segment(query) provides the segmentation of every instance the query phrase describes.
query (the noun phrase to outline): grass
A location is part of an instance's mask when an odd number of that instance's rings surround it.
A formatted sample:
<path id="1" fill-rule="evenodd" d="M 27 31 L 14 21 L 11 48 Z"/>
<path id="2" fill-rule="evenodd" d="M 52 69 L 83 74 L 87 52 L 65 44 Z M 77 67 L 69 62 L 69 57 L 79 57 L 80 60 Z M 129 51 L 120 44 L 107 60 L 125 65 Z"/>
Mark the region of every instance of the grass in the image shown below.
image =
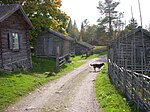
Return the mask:
<path id="1" fill-rule="evenodd" d="M 33 69 L 29 71 L 32 73 L 35 73 L 33 72 L 38 73 L 42 73 L 47 71 L 47 72 L 49 71 L 53 71 L 55 67 L 55 61 L 52 57 L 51 59 L 41 58 L 32 57 L 32 59 Z"/>
<path id="2" fill-rule="evenodd" d="M 44 74 L 47 72 L 53 72 L 55 69 L 55 60 L 53 59 L 38 58 L 34 57 L 32 59 L 33 69 L 32 69 L 28 71 L 24 71 L 9 73 L 0 73 L 0 112 L 3 112 L 6 107 L 12 103 L 13 103 L 18 100 L 23 96 L 27 95 L 36 88 L 42 85 L 47 82 L 54 80 L 69 72 L 85 63 L 86 62 L 80 62 L 77 60 L 81 60 L 85 59 L 80 56 L 76 56 L 70 60 L 72 60 L 72 62 L 71 64 L 67 63 L 62 66 L 57 72 L 55 76 L 52 76 L 48 74 Z M 105 53 L 100 53 L 102 54 L 96 54 L 92 55 L 86 59 L 89 59 L 97 57 Z"/>
<path id="3" fill-rule="evenodd" d="M 87 57 L 84 56 L 84 57 L 81 55 L 75 56 L 73 59 L 72 57 L 72 61 L 76 61 L 85 60 L 96 58 L 102 55 L 107 54 L 107 51 L 103 51 L 105 52 L 99 52 L 101 53 L 91 55 Z"/>
<path id="4" fill-rule="evenodd" d="M 60 73 L 58 74 L 63 74 L 61 75 L 68 73 L 70 71 L 74 70 L 74 69 L 79 67 L 80 66 L 86 62 L 78 62 L 76 59 L 76 61 L 72 59 L 71 58 L 72 62 L 72 63 L 69 64 L 69 63 L 63 65 L 60 69 Z"/>
<path id="5" fill-rule="evenodd" d="M 72 57 L 72 61 L 76 61 L 85 60 L 96 58 L 102 55 L 107 54 L 107 47 L 105 46 L 95 46 L 95 48 L 93 50 L 94 54 L 87 57 L 86 56 L 85 54 L 76 56 L 73 58 Z"/>
<path id="6" fill-rule="evenodd" d="M 102 49 L 108 47 L 106 46 L 95 46 L 94 50 Z"/>
<path id="7" fill-rule="evenodd" d="M 84 63 L 82 62 L 75 62 L 74 60 L 72 64 L 64 64 L 59 70 L 56 76 L 50 76 L 44 73 L 47 72 L 51 72 L 54 70 L 55 66 L 55 60 L 51 59 L 37 58 L 33 57 L 33 69 L 30 70 L 25 72 L 21 71 L 20 72 L 8 73 L 1 73 L 0 76 L 0 112 L 3 112 L 6 107 L 12 103 L 13 103 L 23 96 L 27 95 L 28 93 L 32 91 L 39 86 L 42 85 L 47 82 L 50 81 L 54 80 L 60 77 L 66 73 L 82 65 Z"/>
<path id="8" fill-rule="evenodd" d="M 107 50 L 107 46 L 95 46 L 93 50 L 94 54 L 98 54 L 102 52 L 106 52 Z"/>
<path id="9" fill-rule="evenodd" d="M 101 71 L 96 80 L 95 86 L 96 90 L 96 96 L 100 104 L 100 106 L 103 110 L 103 112 L 136 112 L 134 108 L 129 105 L 129 104 L 126 100 L 119 92 L 112 84 L 109 79 L 107 74 L 108 74 L 107 64 L 105 64 L 105 66 Z"/>

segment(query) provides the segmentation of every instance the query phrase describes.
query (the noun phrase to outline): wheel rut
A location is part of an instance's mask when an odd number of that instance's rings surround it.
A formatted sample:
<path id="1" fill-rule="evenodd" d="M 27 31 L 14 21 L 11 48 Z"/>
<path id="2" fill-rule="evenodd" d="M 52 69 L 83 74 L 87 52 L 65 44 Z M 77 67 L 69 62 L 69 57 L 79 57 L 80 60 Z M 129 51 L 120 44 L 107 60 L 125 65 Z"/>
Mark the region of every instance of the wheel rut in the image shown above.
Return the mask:
<path id="1" fill-rule="evenodd" d="M 100 63 L 102 62 L 106 62 L 106 56 L 103 56 L 97 59 L 94 59 L 87 61 L 87 63 L 78 68 L 77 68 L 59 79 L 46 84 L 43 86 L 34 91 L 27 96 L 21 99 L 21 100 L 14 104 L 8 107 L 5 112 L 101 112 L 101 110 L 98 105 L 99 105 L 95 97 L 94 83 L 99 72 L 93 72 L 92 66 L 91 68 L 88 64 L 95 62 L 95 61 Z"/>

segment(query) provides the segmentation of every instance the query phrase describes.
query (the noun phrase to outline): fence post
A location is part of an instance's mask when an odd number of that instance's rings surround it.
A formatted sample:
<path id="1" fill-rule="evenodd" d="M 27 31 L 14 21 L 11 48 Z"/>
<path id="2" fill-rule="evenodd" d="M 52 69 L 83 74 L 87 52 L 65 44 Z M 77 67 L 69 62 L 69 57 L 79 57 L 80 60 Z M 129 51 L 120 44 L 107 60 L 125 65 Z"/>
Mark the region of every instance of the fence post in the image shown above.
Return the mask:
<path id="1" fill-rule="evenodd" d="M 142 82 L 142 99 L 144 102 L 144 95 L 145 97 L 144 92 L 144 76 L 143 76 L 145 72 L 145 68 L 144 63 L 145 65 L 144 61 L 144 57 L 143 53 L 145 52 L 141 52 L 141 58 L 142 70 L 142 80 L 141 78 Z M 143 107 L 142 109 L 144 109 Z"/>
<path id="2" fill-rule="evenodd" d="M 59 46 L 57 46 L 56 53 L 56 68 L 60 67 L 59 66 Z"/>
<path id="3" fill-rule="evenodd" d="M 111 63 L 109 58 L 108 60 L 108 75 L 111 80 Z"/>
<path id="4" fill-rule="evenodd" d="M 123 86 L 124 84 L 124 93 L 126 96 L 126 82 L 127 78 L 126 80 L 127 70 L 127 59 L 125 59 L 125 67 L 124 72 L 126 73 L 123 73 L 124 77 Z"/>

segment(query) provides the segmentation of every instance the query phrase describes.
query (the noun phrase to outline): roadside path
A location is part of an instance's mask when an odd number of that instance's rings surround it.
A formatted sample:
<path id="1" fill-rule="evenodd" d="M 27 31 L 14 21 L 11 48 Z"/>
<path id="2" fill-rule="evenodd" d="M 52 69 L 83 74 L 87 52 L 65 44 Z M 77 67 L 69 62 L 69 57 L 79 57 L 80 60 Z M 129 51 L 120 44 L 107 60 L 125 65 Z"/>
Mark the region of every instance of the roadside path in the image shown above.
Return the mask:
<path id="1" fill-rule="evenodd" d="M 7 108 L 8 109 L 4 112 L 101 112 L 101 110 L 98 105 L 98 103 L 95 98 L 94 85 L 94 84 L 96 77 L 99 72 L 93 72 L 93 68 L 89 66 L 90 63 L 94 63 L 95 62 L 99 63 L 106 62 L 106 55 L 103 55 L 98 58 L 89 60 L 85 64 L 80 67 L 75 69 L 69 73 L 62 77 L 56 80 L 46 84 L 43 86 L 37 89 L 31 93 L 26 97 L 22 99 L 18 102 L 14 104 Z"/>

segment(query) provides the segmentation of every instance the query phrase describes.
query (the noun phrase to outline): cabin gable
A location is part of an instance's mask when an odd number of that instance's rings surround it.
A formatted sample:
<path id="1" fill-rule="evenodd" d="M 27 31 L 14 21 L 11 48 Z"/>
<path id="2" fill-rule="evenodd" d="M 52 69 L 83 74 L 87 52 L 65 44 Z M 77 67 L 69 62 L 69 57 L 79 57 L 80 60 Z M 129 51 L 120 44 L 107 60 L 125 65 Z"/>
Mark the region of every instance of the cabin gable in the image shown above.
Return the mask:
<path id="1" fill-rule="evenodd" d="M 1 22 L 0 23 L 0 41 L 1 45 L 0 48 L 0 52 L 1 56 L 0 56 L 2 61 L 0 61 L 1 65 L 1 69 L 5 71 L 14 71 L 20 69 L 27 69 L 32 67 L 31 60 L 30 52 L 29 35 L 29 30 L 30 26 L 26 20 L 23 14 L 22 15 L 22 11 L 18 9 L 19 10 L 17 10 L 6 18 Z"/>
<path id="2" fill-rule="evenodd" d="M 87 53 L 88 55 L 92 54 L 93 46 L 85 42 L 77 42 L 75 46 L 75 54 L 77 54 L 78 55 Z"/>
<path id="3" fill-rule="evenodd" d="M 12 15 L 7 18 L 2 22 L 1 23 L 1 28 L 6 29 L 23 30 L 21 31 L 25 30 L 29 30 L 29 26 L 21 13 L 20 9 L 19 11 L 18 9 L 17 11 L 12 14 Z"/>
<path id="4" fill-rule="evenodd" d="M 146 70 L 148 66 L 150 63 L 150 36 L 149 32 L 143 29 L 143 31 L 142 30 L 141 28 L 137 28 L 135 31 L 125 35 L 126 36 L 124 36 L 113 41 L 110 45 L 110 50 L 109 54 L 111 61 L 116 63 L 119 66 L 123 66 L 124 68 L 127 63 L 127 68 L 130 70 L 139 71 L 143 70 L 141 69 Z M 141 33 L 143 32 L 143 34 Z M 143 35 L 143 37 L 141 36 Z"/>
<path id="5" fill-rule="evenodd" d="M 59 57 L 64 57 L 68 55 L 70 55 L 70 47 L 71 49 L 70 45 L 73 45 L 70 43 L 72 42 L 68 40 L 64 35 L 52 30 L 45 30 L 47 31 L 42 31 L 37 40 L 35 50 L 36 56 L 45 57 L 52 57 L 56 58 L 59 54 Z"/>

